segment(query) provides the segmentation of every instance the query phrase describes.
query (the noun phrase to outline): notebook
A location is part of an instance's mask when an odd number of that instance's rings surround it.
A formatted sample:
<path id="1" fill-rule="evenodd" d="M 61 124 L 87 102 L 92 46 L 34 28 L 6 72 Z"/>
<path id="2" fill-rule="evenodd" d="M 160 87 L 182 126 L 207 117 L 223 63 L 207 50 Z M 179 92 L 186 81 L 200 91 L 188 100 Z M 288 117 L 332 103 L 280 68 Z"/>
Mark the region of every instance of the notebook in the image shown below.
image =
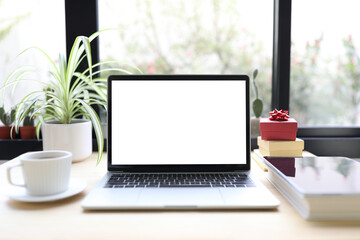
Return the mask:
<path id="1" fill-rule="evenodd" d="M 113 75 L 108 78 L 108 137 L 107 142 L 108 172 L 82 202 L 82 207 L 87 210 L 122 209 L 177 209 L 276 208 L 280 203 L 250 172 L 250 135 L 249 112 L 249 78 L 245 75 Z"/>

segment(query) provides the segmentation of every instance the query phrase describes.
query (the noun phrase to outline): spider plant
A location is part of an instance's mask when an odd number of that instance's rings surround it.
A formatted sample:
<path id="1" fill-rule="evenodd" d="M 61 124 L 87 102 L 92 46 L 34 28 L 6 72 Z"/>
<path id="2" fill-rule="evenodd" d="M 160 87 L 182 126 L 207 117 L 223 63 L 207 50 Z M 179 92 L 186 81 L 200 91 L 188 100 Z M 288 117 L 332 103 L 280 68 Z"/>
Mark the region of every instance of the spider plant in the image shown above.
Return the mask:
<path id="1" fill-rule="evenodd" d="M 106 83 L 106 78 L 97 77 L 100 73 L 108 71 L 117 71 L 127 74 L 132 74 L 122 68 L 112 67 L 107 67 L 97 70 L 101 66 L 113 63 L 119 63 L 119 61 L 104 61 L 93 64 L 92 60 L 90 44 L 102 31 L 93 34 L 89 37 L 79 36 L 74 41 L 68 60 L 63 55 L 59 55 L 58 65 L 41 49 L 37 47 L 30 48 L 25 50 L 21 54 L 31 49 L 37 50 L 47 59 L 49 66 L 50 79 L 47 81 L 43 81 L 31 79 L 26 79 L 27 73 L 35 71 L 26 67 L 22 67 L 15 70 L 5 81 L 5 86 L 14 85 L 23 80 L 30 80 L 39 81 L 45 85 L 43 90 L 31 92 L 23 98 L 17 106 L 14 125 L 17 132 L 22 121 L 31 112 L 33 117 L 38 119 L 36 129 L 38 139 L 42 123 L 51 120 L 55 120 L 62 124 L 71 124 L 74 119 L 85 118 L 91 120 L 97 140 L 98 148 L 97 164 L 100 162 L 104 147 L 104 141 L 102 129 L 98 114 L 94 110 L 93 105 L 100 105 L 106 109 L 107 94 Z M 84 60 L 87 64 L 87 69 L 81 72 L 78 70 L 80 65 Z"/>

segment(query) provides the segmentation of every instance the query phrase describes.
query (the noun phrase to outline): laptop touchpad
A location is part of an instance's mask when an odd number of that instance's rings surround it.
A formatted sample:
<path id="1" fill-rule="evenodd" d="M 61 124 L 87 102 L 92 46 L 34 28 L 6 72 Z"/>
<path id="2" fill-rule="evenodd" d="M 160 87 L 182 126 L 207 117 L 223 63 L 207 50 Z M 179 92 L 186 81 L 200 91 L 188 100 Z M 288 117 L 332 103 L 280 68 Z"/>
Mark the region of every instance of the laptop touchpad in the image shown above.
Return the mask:
<path id="1" fill-rule="evenodd" d="M 190 188 L 168 188 L 170 189 L 164 188 L 156 189 L 143 189 L 138 200 L 138 204 L 142 205 L 153 206 L 202 206 L 217 205 L 225 203 L 224 202 L 218 189 L 200 188 L 188 189 Z"/>

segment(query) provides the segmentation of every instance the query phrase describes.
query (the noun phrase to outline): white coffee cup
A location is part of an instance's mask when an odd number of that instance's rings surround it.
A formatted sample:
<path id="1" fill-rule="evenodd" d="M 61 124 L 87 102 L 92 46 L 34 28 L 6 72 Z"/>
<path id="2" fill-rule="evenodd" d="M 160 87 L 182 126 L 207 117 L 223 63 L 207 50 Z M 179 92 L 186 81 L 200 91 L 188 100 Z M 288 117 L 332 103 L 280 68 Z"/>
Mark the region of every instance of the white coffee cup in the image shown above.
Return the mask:
<path id="1" fill-rule="evenodd" d="M 10 184 L 20 187 L 25 187 L 29 195 L 40 196 L 57 194 L 66 191 L 69 186 L 72 159 L 72 155 L 69 151 L 53 150 L 49 151 L 28 152 L 19 157 L 20 163 L 7 167 L 7 177 Z M 11 170 L 15 167 L 21 167 L 25 184 L 18 184 L 13 182 L 11 174 Z"/>

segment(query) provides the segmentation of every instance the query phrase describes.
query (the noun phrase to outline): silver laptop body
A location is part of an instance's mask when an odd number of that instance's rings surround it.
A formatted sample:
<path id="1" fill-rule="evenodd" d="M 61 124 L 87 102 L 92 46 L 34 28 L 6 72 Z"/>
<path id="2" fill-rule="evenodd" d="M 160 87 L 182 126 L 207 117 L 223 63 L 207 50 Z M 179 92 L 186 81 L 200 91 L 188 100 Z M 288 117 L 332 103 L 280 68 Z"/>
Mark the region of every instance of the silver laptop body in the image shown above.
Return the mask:
<path id="1" fill-rule="evenodd" d="M 108 163 L 108 172 L 82 202 L 82 207 L 87 210 L 142 209 L 250 209 L 276 208 L 280 203 L 250 172 L 249 77 L 244 75 L 115 75 L 108 78 L 108 145 L 107 149 Z M 202 177 L 208 177 L 212 179 L 204 181 Z M 245 183 L 239 181 L 246 178 Z"/>

